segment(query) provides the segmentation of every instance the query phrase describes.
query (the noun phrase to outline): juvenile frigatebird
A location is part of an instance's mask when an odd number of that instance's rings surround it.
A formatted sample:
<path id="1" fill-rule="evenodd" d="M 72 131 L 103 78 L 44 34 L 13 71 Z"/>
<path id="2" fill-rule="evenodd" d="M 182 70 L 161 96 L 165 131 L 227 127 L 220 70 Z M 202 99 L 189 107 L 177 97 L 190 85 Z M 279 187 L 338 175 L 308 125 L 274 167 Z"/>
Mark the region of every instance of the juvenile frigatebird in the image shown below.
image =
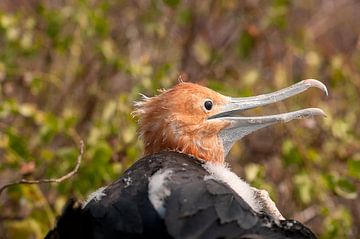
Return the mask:
<path id="1" fill-rule="evenodd" d="M 210 89 L 196 84 L 182 82 L 154 97 L 143 96 L 142 100 L 135 103 L 134 115 L 139 119 L 139 133 L 145 145 L 145 156 L 128 169 L 119 179 L 91 194 L 83 204 L 71 199 L 65 207 L 63 214 L 59 217 L 55 228 L 49 232 L 46 238 L 202 238 L 206 239 L 217 238 L 316 238 L 312 231 L 296 220 L 289 220 L 284 218 L 266 192 L 252 187 L 230 170 L 225 162 L 225 158 L 233 144 L 244 136 L 264 127 L 280 122 L 287 122 L 294 119 L 325 115 L 323 111 L 317 108 L 310 108 L 288 113 L 254 117 L 240 116 L 243 111 L 283 100 L 313 87 L 319 88 L 327 94 L 327 89 L 320 81 L 308 79 L 276 92 L 252 97 L 234 98 L 224 96 Z"/>

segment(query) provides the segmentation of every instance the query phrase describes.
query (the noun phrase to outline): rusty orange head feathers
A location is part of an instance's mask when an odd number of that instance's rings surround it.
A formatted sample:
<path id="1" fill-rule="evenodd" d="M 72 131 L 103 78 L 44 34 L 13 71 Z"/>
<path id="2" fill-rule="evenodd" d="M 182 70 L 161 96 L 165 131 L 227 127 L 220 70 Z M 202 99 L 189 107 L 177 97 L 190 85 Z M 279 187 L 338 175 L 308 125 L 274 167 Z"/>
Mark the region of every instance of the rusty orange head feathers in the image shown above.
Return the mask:
<path id="1" fill-rule="evenodd" d="M 233 114 L 252 108 L 279 101 L 301 92 L 310 87 L 317 87 L 327 92 L 325 86 L 321 83 L 315 80 L 305 80 L 285 89 L 272 93 L 253 97 L 235 98 L 227 97 L 205 87 L 196 84 L 181 82 L 174 87 L 161 93 L 160 95 L 149 98 L 144 96 L 143 100 L 135 103 L 136 109 L 133 114 L 139 118 L 139 133 L 145 144 L 145 154 L 150 154 L 166 150 L 174 150 L 192 155 L 199 159 L 218 162 L 223 162 L 224 158 L 235 141 L 256 130 L 281 121 L 287 121 L 297 118 L 325 114 L 319 109 L 313 108 L 287 113 L 275 115 L 254 117 L 242 117 L 236 116 Z"/>
<path id="2" fill-rule="evenodd" d="M 162 150 L 176 150 L 184 153 L 193 155 L 198 158 L 203 159 L 212 159 L 216 161 L 222 160 L 224 154 L 221 142 L 218 137 L 218 132 L 229 124 L 229 122 L 208 122 L 208 117 L 215 114 L 220 111 L 220 107 L 226 103 L 229 99 L 214 91 L 196 84 L 181 82 L 170 90 L 164 91 L 159 95 L 151 98 L 144 98 L 142 102 L 137 102 L 135 114 L 139 116 L 139 132 L 145 144 L 145 153 L 150 154 L 158 152 Z"/>

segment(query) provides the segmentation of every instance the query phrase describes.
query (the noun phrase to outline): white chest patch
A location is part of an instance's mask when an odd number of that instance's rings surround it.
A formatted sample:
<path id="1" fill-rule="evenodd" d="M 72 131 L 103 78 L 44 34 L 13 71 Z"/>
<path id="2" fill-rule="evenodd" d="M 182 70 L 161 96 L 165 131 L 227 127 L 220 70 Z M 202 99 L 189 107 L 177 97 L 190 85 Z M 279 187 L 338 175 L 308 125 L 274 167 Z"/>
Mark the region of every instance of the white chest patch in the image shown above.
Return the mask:
<path id="1" fill-rule="evenodd" d="M 224 183 L 231 187 L 243 200 L 247 202 L 247 203 L 254 211 L 259 212 L 261 209 L 261 205 L 256 201 L 255 197 L 255 193 L 251 186 L 239 177 L 226 166 L 228 165 L 218 163 L 207 162 L 203 166 L 210 174 L 212 176 L 207 176 L 204 178 L 205 180 L 211 178 Z"/>
<path id="2" fill-rule="evenodd" d="M 166 198 L 170 195 L 171 192 L 169 188 L 167 187 L 166 182 L 167 178 L 171 176 L 172 172 L 173 171 L 169 169 L 163 170 L 159 169 L 152 177 L 149 178 L 148 192 L 148 196 L 150 201 L 160 216 L 160 217 L 164 218 L 165 214 L 164 202 Z"/>
<path id="3" fill-rule="evenodd" d="M 90 194 L 89 195 L 85 201 L 83 202 L 82 207 L 83 208 L 85 208 L 88 203 L 93 200 L 98 201 L 100 201 L 103 196 L 107 196 L 106 195 L 103 191 L 107 188 L 106 187 L 102 187 L 98 189 L 94 192 Z"/>

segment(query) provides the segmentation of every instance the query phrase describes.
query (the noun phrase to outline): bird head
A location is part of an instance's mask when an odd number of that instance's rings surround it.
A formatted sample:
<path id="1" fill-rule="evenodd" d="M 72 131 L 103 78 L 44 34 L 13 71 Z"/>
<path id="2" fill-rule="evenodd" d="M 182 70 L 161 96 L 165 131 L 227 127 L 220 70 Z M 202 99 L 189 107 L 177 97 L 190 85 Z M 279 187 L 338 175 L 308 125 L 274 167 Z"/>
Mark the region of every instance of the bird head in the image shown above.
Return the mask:
<path id="1" fill-rule="evenodd" d="M 152 97 L 143 96 L 142 100 L 135 103 L 136 110 L 132 113 L 139 118 L 139 133 L 145 145 L 145 154 L 151 154 L 166 150 L 173 150 L 188 154 L 203 160 L 223 163 L 226 155 L 236 141 L 257 130 L 279 122 L 287 122 L 294 119 L 303 118 L 319 115 L 325 115 L 321 109 L 315 108 L 309 108 L 287 113 L 264 116 L 257 116 L 251 117 L 239 116 L 243 111 L 257 107 L 262 106 L 280 101 L 302 92 L 311 87 L 316 87 L 322 89 L 327 95 L 327 90 L 324 84 L 316 80 L 308 79 L 281 90 L 271 93 L 250 97 L 234 98 L 225 96 L 210 89 L 193 83 L 181 82 L 172 88 L 168 90 L 161 91 L 159 95 Z"/>

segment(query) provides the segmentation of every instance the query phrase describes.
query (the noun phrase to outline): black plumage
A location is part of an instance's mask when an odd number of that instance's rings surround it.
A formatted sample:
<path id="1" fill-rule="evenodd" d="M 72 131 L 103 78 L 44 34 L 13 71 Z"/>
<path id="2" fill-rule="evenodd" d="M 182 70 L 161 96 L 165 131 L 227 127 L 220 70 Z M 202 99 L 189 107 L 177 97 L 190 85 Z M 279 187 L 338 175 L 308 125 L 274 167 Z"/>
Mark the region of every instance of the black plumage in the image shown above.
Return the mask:
<path id="1" fill-rule="evenodd" d="M 269 215 L 253 211 L 248 204 L 227 185 L 210 178 L 203 180 L 209 174 L 202 166 L 202 162 L 187 155 L 175 152 L 164 152 L 147 156 L 139 160 L 131 167 L 117 180 L 103 190 L 106 195 L 98 201 L 92 200 L 83 208 L 72 200 L 66 206 L 63 213 L 58 219 L 56 227 L 47 234 L 46 239 L 63 238 L 147 238 L 204 238 L 208 239 L 215 238 L 316 238 L 310 230 L 297 221 L 291 220 L 276 221 Z M 171 193 L 165 200 L 165 214 L 163 218 L 158 214 L 149 199 L 148 193 L 149 178 L 160 169 L 169 169 L 173 172 L 166 186 L 170 189 Z"/>

